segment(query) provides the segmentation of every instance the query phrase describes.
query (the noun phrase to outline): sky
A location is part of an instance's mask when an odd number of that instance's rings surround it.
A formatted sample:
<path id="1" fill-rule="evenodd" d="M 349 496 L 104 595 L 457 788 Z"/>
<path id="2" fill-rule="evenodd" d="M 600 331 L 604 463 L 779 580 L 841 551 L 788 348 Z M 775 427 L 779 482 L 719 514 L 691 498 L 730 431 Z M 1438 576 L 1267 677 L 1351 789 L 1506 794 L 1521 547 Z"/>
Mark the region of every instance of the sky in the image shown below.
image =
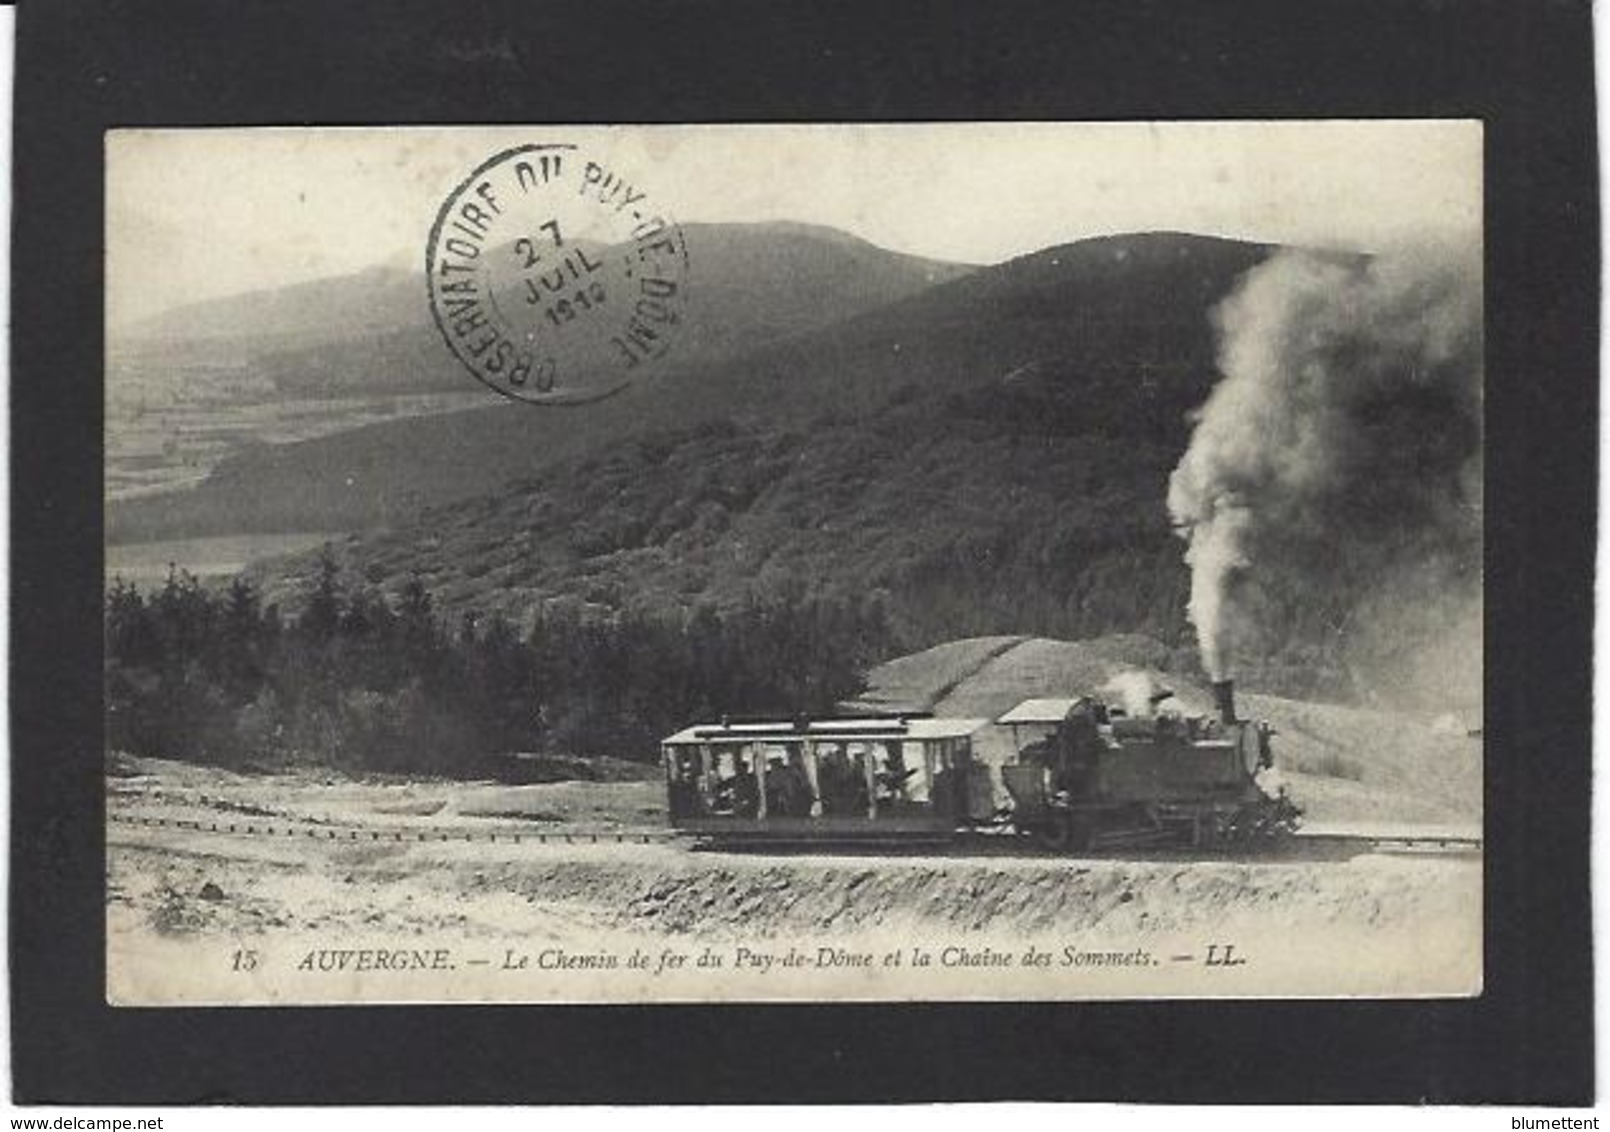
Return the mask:
<path id="1" fill-rule="evenodd" d="M 501 149 L 528 142 L 569 142 L 632 177 L 678 222 L 793 220 L 837 227 L 891 250 L 983 265 L 1097 234 L 1162 229 L 1368 251 L 1426 239 L 1480 237 L 1482 132 L 1479 122 L 1445 120 L 1194 123 L 979 123 L 860 125 L 324 128 L 121 130 L 107 134 L 107 316 L 114 327 L 187 303 L 380 266 L 421 266 L 429 229 L 443 200 L 477 165 Z"/>

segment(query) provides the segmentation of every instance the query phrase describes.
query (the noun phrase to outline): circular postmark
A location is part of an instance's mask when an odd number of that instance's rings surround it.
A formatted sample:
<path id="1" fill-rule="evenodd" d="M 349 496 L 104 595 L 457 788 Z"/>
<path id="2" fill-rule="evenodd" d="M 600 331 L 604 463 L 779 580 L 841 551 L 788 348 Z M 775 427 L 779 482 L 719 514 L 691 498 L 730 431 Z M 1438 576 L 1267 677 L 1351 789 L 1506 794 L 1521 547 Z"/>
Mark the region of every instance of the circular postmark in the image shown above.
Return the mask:
<path id="1" fill-rule="evenodd" d="M 642 186 L 625 173 L 569 144 L 529 144 L 501 151 L 476 168 L 445 200 L 431 229 L 426 262 L 432 315 L 450 350 L 477 380 L 505 396 L 532 403 L 576 403 L 616 393 L 670 350 L 683 319 L 687 286 L 687 251 L 682 231 Z"/>

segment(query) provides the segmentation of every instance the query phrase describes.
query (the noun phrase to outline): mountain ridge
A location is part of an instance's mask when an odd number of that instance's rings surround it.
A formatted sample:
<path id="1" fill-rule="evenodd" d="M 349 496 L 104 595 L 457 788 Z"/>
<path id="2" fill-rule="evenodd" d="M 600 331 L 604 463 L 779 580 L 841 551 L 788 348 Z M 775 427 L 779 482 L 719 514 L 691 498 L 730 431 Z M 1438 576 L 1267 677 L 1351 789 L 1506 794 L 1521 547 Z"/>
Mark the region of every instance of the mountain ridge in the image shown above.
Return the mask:
<path id="1" fill-rule="evenodd" d="M 1266 257 L 1269 247 L 1209 237 L 1135 234 L 1059 246 L 951 279 L 813 330 L 781 335 L 718 362 L 674 361 L 654 377 L 601 404 L 554 411 L 512 405 L 371 426 L 320 440 L 253 450 L 225 462 L 200 487 L 153 501 L 132 501 L 108 509 L 108 538 L 123 541 L 249 530 L 370 528 L 395 524 L 423 507 L 469 498 L 539 471 L 545 464 L 662 430 L 685 429 L 712 419 L 806 425 L 818 417 L 875 415 L 923 399 L 964 402 L 941 416 L 983 418 L 1033 432 L 1071 396 L 1096 424 L 1116 425 L 1111 406 L 1128 404 L 1128 385 L 1139 385 L 1140 415 L 1150 435 L 1183 438 L 1184 412 L 1198 404 L 1211 382 L 1213 343 L 1207 313 L 1243 272 Z M 1021 381 L 1023 366 L 1032 365 L 1036 381 Z"/>
<path id="2" fill-rule="evenodd" d="M 152 314 L 110 332 L 112 342 L 139 345 L 162 339 L 245 340 L 281 345 L 300 337 L 323 343 L 351 335 L 361 325 L 370 334 L 430 325 L 423 266 L 402 266 L 393 259 L 352 271 L 195 301 Z M 774 253 L 795 246 L 820 245 L 864 256 L 909 269 L 935 282 L 974 270 L 976 265 L 937 260 L 882 248 L 858 236 L 826 226 L 785 221 L 730 223 L 691 223 L 680 226 L 698 254 L 698 244 L 708 242 L 714 254 L 730 253 L 734 249 Z M 580 241 L 581 246 L 597 249 L 604 245 Z"/>

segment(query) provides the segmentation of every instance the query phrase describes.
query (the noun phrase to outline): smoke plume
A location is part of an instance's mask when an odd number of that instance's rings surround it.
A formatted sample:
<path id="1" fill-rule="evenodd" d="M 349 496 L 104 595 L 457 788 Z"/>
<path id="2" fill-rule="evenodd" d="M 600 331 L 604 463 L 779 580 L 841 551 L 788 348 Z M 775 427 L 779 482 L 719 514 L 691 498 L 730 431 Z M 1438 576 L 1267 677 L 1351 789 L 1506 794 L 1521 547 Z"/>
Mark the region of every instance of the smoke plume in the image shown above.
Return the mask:
<path id="1" fill-rule="evenodd" d="M 1319 636 L 1351 665 L 1366 641 L 1379 651 L 1382 630 L 1400 652 L 1405 641 L 1390 628 L 1407 617 L 1419 642 L 1446 624 L 1467 627 L 1471 603 L 1480 597 L 1482 400 L 1481 282 L 1478 252 L 1440 248 L 1371 257 L 1282 252 L 1253 270 L 1216 311 L 1221 379 L 1197 415 L 1190 446 L 1171 477 L 1167 502 L 1191 568 L 1190 616 L 1198 635 L 1203 665 L 1214 679 L 1228 677 L 1238 650 L 1279 648 L 1284 641 Z"/>

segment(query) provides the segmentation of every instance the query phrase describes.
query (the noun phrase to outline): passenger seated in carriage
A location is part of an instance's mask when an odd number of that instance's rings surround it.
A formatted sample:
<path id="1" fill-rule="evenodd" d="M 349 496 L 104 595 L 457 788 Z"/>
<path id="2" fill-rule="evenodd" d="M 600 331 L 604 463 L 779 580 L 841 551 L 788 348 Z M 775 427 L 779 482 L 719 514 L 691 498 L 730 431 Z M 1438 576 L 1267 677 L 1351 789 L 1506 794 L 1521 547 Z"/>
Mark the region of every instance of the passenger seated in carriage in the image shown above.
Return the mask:
<path id="1" fill-rule="evenodd" d="M 865 815 L 868 807 L 867 786 L 864 773 L 843 747 L 834 747 L 821 756 L 818 763 L 818 779 L 823 810 L 827 815 Z"/>
<path id="2" fill-rule="evenodd" d="M 759 812 L 759 788 L 754 770 L 733 757 L 725 766 L 718 764 L 717 778 L 712 791 L 714 812 L 729 814 L 736 817 L 757 817 Z M 728 766 L 732 767 L 730 773 L 721 774 Z"/>
<path id="3" fill-rule="evenodd" d="M 790 765 L 783 756 L 774 756 L 769 762 L 766 774 L 767 810 L 769 816 L 790 817 L 804 817 L 810 815 L 812 800 L 811 791 L 802 769 L 796 765 Z"/>
<path id="4" fill-rule="evenodd" d="M 903 743 L 896 742 L 888 745 L 886 758 L 882 768 L 876 771 L 877 797 L 880 804 L 898 805 L 908 801 L 908 783 L 918 771 L 917 767 L 905 766 Z"/>

